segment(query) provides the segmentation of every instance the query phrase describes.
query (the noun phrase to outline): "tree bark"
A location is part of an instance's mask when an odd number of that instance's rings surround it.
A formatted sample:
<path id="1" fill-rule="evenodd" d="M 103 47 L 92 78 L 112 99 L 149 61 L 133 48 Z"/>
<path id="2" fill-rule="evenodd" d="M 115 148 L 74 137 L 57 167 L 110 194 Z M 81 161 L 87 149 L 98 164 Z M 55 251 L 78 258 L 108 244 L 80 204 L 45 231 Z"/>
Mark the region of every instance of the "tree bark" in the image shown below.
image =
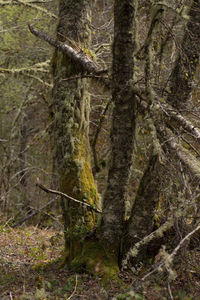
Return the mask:
<path id="1" fill-rule="evenodd" d="M 91 205 L 97 205 L 98 199 L 97 192 L 92 173 L 90 162 L 90 150 L 88 137 L 90 104 L 90 98 L 87 92 L 88 84 L 86 79 L 77 79 L 73 81 L 64 81 L 63 79 L 81 74 L 82 70 L 82 66 L 64 53 L 56 49 L 52 59 L 54 83 L 52 99 L 50 105 L 50 112 L 52 120 L 51 135 L 54 165 L 54 172 L 56 172 L 59 178 L 60 186 L 59 190 L 64 193 L 81 201 L 85 201 Z M 57 29 L 57 35 L 58 39 L 62 38 L 66 36 L 77 43 L 81 43 L 84 48 L 88 48 L 90 43 L 90 29 L 89 29 L 91 10 L 90 9 L 90 1 L 84 0 L 60 0 L 59 13 L 59 21 Z M 81 253 L 82 249 L 80 242 L 82 236 L 92 230 L 96 224 L 96 215 L 93 211 L 89 211 L 78 204 L 74 203 L 62 198 L 61 204 L 63 212 L 65 231 L 65 246 L 66 250 L 65 261 L 72 265 L 75 258 Z"/>
<path id="2" fill-rule="evenodd" d="M 109 170 L 107 186 L 104 198 L 103 209 L 103 215 L 101 227 L 103 240 L 114 256 L 118 258 L 123 230 L 124 222 L 125 207 L 126 191 L 130 173 L 130 169 L 132 162 L 132 158 L 134 145 L 135 123 L 135 99 L 132 91 L 133 69 L 133 55 L 135 44 L 133 33 L 134 11 L 135 0 L 116 0 L 114 6 L 114 35 L 113 54 L 112 97 L 114 105 L 113 116 L 113 120 L 111 134 L 112 150 L 111 165 Z"/>

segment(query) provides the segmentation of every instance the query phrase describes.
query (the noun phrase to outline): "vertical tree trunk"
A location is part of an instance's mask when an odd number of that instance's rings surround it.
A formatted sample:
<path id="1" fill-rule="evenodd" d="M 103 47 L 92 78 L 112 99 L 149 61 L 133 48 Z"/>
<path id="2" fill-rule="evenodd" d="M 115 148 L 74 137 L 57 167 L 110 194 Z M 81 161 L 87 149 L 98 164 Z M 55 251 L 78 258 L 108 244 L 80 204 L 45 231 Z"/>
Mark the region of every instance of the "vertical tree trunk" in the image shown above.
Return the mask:
<path id="1" fill-rule="evenodd" d="M 88 136 L 89 124 L 90 98 L 87 92 L 88 85 L 86 79 L 78 79 L 71 81 L 65 81 L 64 79 L 80 74 L 82 71 L 79 65 L 73 62 L 56 49 L 52 60 L 53 70 L 54 85 L 53 89 L 52 102 L 50 106 L 52 121 L 51 137 L 53 152 L 54 167 L 59 179 L 61 191 L 82 201 L 86 201 L 91 204 L 97 204 L 97 192 L 92 173 L 90 164 L 90 160 Z M 74 45 L 73 40 L 78 45 L 84 48 L 88 48 L 90 44 L 90 31 L 89 27 L 91 15 L 90 6 L 90 1 L 86 0 L 60 0 L 59 13 L 59 21 L 57 29 L 57 38 L 68 43 L 70 38 L 73 47 Z M 79 247 L 80 235 L 92 229 L 96 222 L 96 218 L 93 212 L 87 210 L 71 202 L 62 199 L 62 205 L 65 229 L 66 253 L 66 260 L 70 263 L 77 254 L 81 247 Z"/>
<path id="2" fill-rule="evenodd" d="M 113 56 L 113 70 L 112 87 L 113 85 L 112 96 L 114 105 L 113 116 L 113 121 L 111 133 L 112 150 L 111 165 L 109 170 L 107 188 L 104 198 L 102 224 L 101 226 L 103 238 L 107 246 L 116 257 L 118 258 L 124 222 L 125 204 L 127 186 L 129 178 L 133 152 L 135 127 L 135 99 L 132 91 L 133 69 L 133 53 L 135 44 L 133 32 L 135 1 L 131 0 L 116 0 L 114 3 L 114 33 Z"/>

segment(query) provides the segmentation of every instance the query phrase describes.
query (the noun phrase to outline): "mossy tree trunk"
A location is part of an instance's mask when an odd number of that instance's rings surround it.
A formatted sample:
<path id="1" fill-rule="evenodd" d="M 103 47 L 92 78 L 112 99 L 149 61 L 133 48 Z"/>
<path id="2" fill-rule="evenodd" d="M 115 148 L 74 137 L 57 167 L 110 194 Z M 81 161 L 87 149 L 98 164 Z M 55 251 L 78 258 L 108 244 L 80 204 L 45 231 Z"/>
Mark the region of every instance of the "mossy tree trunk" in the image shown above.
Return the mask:
<path id="1" fill-rule="evenodd" d="M 83 71 L 80 66 L 72 61 L 64 54 L 56 49 L 52 60 L 54 85 L 53 88 L 52 102 L 50 106 L 52 120 L 51 137 L 53 153 L 54 169 L 59 179 L 60 185 L 59 190 L 79 200 L 86 201 L 92 205 L 97 205 L 97 192 L 91 169 L 90 160 L 90 153 L 88 137 L 90 105 L 90 98 L 87 90 L 88 84 L 86 79 L 77 79 L 69 81 L 64 79 L 78 75 L 80 75 Z M 90 5 L 90 1 L 86 0 L 60 0 L 59 9 L 59 20 L 57 28 L 57 38 L 68 43 L 68 38 L 84 48 L 88 48 L 90 44 L 90 31 L 89 27 L 91 14 Z M 96 217 L 94 213 L 89 211 L 75 203 L 61 199 L 64 219 L 66 248 L 66 260 L 70 263 L 77 254 L 77 249 L 80 249 L 79 244 L 80 237 L 79 234 L 84 233 L 92 229 L 96 223 Z"/>

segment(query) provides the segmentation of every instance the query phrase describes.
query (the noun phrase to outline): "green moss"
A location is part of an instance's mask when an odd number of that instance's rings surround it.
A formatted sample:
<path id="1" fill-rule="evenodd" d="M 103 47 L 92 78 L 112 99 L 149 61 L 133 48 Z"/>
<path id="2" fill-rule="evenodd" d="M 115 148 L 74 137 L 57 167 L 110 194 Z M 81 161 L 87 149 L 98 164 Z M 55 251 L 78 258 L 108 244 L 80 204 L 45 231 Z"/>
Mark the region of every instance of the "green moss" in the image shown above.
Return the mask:
<path id="1" fill-rule="evenodd" d="M 84 241 L 82 252 L 72 260 L 70 266 L 71 264 L 72 269 L 77 272 L 85 272 L 89 273 L 103 276 L 104 278 L 111 279 L 115 279 L 117 278 L 117 274 L 119 271 L 118 263 L 114 257 L 112 257 L 110 253 L 108 253 L 99 241 Z"/>

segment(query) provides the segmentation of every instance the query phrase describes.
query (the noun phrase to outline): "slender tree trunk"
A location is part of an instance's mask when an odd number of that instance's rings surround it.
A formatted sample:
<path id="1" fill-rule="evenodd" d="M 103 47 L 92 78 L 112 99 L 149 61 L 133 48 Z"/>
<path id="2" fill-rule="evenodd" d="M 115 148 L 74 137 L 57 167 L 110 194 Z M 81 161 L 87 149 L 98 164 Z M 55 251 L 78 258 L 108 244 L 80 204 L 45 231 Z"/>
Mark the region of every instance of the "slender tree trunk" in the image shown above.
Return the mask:
<path id="1" fill-rule="evenodd" d="M 104 198 L 102 223 L 101 227 L 102 231 L 102 235 L 106 245 L 115 256 L 118 257 L 120 249 L 121 240 L 123 231 L 125 211 L 125 203 L 127 186 L 129 179 L 131 165 L 134 145 L 135 123 L 135 102 L 134 95 L 132 91 L 133 69 L 133 53 L 135 44 L 134 40 L 133 31 L 134 17 L 135 1 L 131 0 L 116 0 L 114 3 L 114 33 L 113 56 L 113 68 L 112 87 L 113 85 L 112 96 L 114 105 L 113 116 L 113 121 L 111 133 L 112 150 L 111 165 L 109 170 L 107 188 Z"/>

